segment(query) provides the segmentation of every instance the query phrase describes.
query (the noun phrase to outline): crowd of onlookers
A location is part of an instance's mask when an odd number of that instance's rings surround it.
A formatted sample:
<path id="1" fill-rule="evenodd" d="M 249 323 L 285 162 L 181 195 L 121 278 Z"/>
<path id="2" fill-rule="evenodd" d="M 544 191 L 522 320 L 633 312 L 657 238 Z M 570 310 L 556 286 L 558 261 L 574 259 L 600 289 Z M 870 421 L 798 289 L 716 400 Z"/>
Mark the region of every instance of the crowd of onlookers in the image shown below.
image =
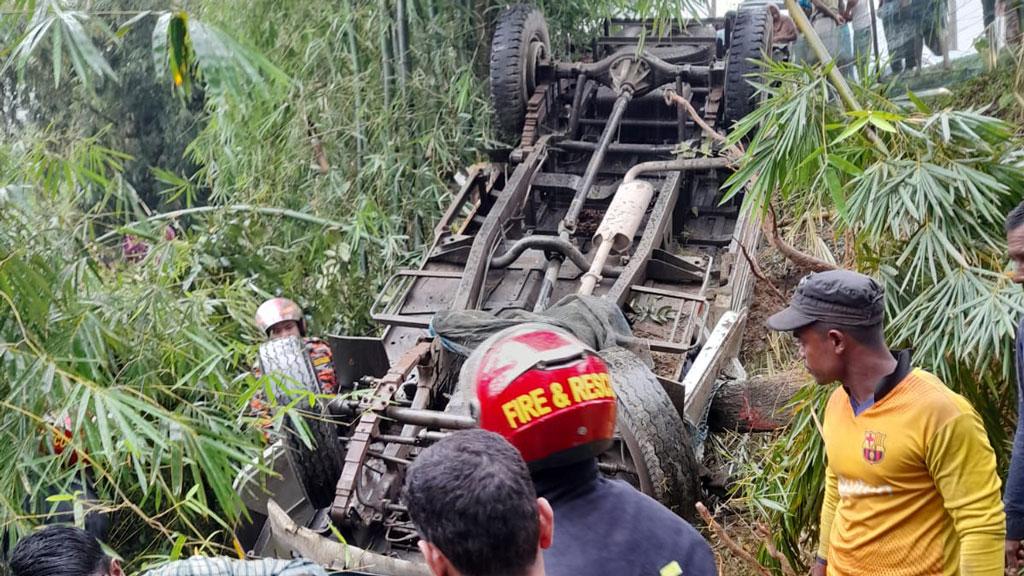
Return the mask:
<path id="1" fill-rule="evenodd" d="M 828 0 L 799 0 L 799 5 L 832 58 L 850 73 L 856 74 L 853 64 L 879 60 L 894 73 L 913 70 L 923 65 L 923 51 L 925 47 L 948 67 L 950 63 L 951 37 L 959 31 L 950 29 L 950 0 L 876 0 Z M 774 20 L 774 41 L 776 45 L 790 45 L 790 58 L 799 62 L 815 62 L 819 59 L 795 26 L 791 13 L 780 11 L 780 3 L 769 0 L 768 6 Z M 997 15 L 1002 14 L 1006 23 L 1006 39 L 1011 41 L 1020 34 L 1020 19 L 1024 4 L 1013 0 L 982 0 L 982 20 L 986 30 L 994 25 Z"/>

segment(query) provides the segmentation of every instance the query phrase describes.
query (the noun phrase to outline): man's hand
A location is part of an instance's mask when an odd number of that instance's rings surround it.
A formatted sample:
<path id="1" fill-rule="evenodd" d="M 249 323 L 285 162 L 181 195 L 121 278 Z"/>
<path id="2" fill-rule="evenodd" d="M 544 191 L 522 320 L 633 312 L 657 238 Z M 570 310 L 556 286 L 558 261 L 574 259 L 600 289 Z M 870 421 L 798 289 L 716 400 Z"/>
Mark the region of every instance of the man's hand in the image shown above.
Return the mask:
<path id="1" fill-rule="evenodd" d="M 846 23 L 846 19 L 840 14 L 833 14 L 833 18 L 837 25 L 840 26 Z"/>
<path id="2" fill-rule="evenodd" d="M 1020 569 L 1024 564 L 1024 547 L 1021 546 L 1021 541 L 1017 540 L 1005 540 L 1005 574 L 1008 576 L 1017 576 Z"/>

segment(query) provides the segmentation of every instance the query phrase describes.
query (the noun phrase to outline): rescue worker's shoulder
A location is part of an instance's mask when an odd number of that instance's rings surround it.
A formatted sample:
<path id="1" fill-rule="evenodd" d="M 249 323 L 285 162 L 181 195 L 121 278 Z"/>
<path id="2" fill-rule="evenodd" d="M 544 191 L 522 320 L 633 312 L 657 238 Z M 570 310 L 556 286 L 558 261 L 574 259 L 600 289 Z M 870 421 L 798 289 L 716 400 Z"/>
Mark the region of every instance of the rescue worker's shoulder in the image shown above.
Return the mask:
<path id="1" fill-rule="evenodd" d="M 618 480 L 605 479 L 604 497 L 616 500 L 625 508 L 631 511 L 631 517 L 639 520 L 643 523 L 629 528 L 636 531 L 634 535 L 644 541 L 645 545 L 668 561 L 674 560 L 687 567 L 687 574 L 694 576 L 710 576 L 717 573 L 714 555 L 707 541 L 693 526 L 660 503 L 626 483 Z"/>
<path id="2" fill-rule="evenodd" d="M 906 378 L 904 383 L 913 386 L 912 395 L 916 404 L 939 416 L 940 420 L 949 420 L 965 413 L 975 413 L 974 409 L 968 400 L 948 387 L 934 374 L 920 368 L 914 368 Z"/>

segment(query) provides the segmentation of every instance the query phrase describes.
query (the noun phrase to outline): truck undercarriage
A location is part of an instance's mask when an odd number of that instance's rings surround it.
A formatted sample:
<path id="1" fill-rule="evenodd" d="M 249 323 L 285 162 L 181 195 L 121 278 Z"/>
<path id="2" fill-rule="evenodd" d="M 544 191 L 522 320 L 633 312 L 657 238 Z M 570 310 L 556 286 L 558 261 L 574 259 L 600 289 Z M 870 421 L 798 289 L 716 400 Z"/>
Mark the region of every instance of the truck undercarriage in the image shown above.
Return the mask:
<path id="1" fill-rule="evenodd" d="M 448 341 L 436 318 L 459 319 L 463 311 L 482 311 L 498 321 L 577 313 L 597 300 L 624 312 L 630 324 L 599 352 L 609 365 L 620 404 L 616 442 L 599 461 L 602 472 L 635 485 L 683 516 L 689 516 L 701 492 L 698 467 L 704 420 L 722 371 L 743 372 L 735 357 L 754 280 L 743 250 L 757 245 L 760 229 L 756 216 L 744 210 L 740 194 L 723 203 L 721 189 L 731 165 L 707 130 L 721 132 L 756 106 L 746 75 L 757 68 L 751 61 L 771 51 L 771 18 L 762 7 L 740 12 L 734 20 L 693 21 L 661 38 L 649 37 L 650 22 L 609 20 L 586 62 L 561 63 L 551 59 L 546 26 L 538 10 L 520 5 L 507 10 L 498 22 L 491 57 L 491 85 L 499 130 L 519 143 L 504 157 L 472 167 L 435 230 L 433 242 L 418 268 L 399 271 L 383 286 L 371 314 L 384 329 L 382 338 L 330 337 L 338 379 L 347 390 L 336 398 L 322 398 L 287 421 L 284 437 L 267 450 L 264 466 L 253 466 L 237 482 L 256 521 L 242 541 L 257 556 L 302 554 L 330 566 L 379 574 L 419 574 L 416 532 L 401 501 L 403 473 L 420 449 L 453 430 L 476 426 L 457 383 L 464 350 Z M 297 341 L 270 341 L 261 348 L 262 369 L 314 392 L 317 387 Z M 668 91 L 684 99 L 700 117 L 665 102 Z M 350 548 L 336 548 L 341 534 Z M 715 32 L 726 27 L 725 44 Z"/>

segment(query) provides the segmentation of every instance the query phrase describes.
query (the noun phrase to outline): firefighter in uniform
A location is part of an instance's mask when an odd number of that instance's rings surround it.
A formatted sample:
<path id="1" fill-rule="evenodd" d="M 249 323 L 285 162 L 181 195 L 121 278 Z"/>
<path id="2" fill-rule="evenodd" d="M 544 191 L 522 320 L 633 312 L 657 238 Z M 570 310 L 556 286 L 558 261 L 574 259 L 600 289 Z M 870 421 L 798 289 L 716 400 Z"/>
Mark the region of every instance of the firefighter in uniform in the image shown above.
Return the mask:
<path id="1" fill-rule="evenodd" d="M 293 300 L 278 297 L 267 300 L 256 310 L 255 321 L 260 330 L 271 340 L 293 336 L 302 338 L 318 381 L 324 394 L 337 394 L 338 388 L 331 350 L 328 344 L 320 339 L 306 336 L 307 332 L 306 324 L 301 308 Z"/>
<path id="2" fill-rule="evenodd" d="M 482 428 L 499 433 L 515 446 L 528 464 L 538 497 L 546 498 L 552 506 L 557 530 L 552 546 L 543 553 L 548 576 L 590 575 L 645 576 L 662 574 L 717 575 L 716 561 L 709 545 L 691 525 L 654 500 L 624 482 L 604 478 L 598 473 L 597 456 L 611 446 L 616 419 L 616 397 L 607 367 L 599 356 L 568 333 L 544 324 L 521 324 L 493 335 L 473 352 L 462 369 L 460 387 L 476 398 L 470 402 Z"/>

